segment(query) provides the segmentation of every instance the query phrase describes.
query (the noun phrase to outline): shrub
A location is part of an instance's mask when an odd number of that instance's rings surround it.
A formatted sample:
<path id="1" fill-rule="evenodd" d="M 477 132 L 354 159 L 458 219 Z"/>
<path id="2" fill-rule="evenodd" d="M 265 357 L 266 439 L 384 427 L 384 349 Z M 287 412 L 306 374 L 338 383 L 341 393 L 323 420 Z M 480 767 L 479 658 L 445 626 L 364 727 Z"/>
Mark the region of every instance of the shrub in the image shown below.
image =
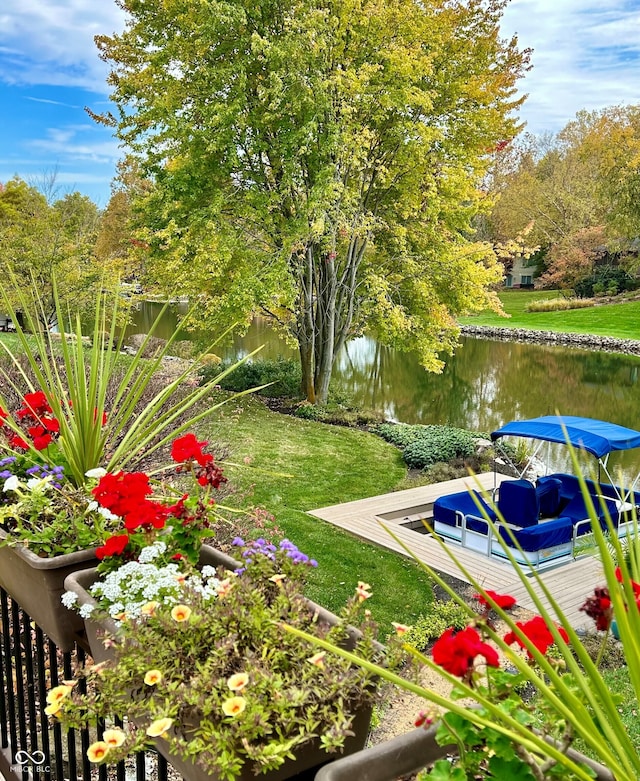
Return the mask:
<path id="1" fill-rule="evenodd" d="M 307 402 L 304 402 L 296 407 L 293 416 L 308 420 L 319 421 L 324 421 L 326 414 L 324 408 L 318 406 Z"/>
<path id="2" fill-rule="evenodd" d="M 387 441 L 402 449 L 405 462 L 410 468 L 423 469 L 439 462 L 470 458 L 475 454 L 477 440 L 486 436 L 486 435 L 448 426 L 430 425 L 387 424 L 372 426 L 372 431 Z"/>
<path id="3" fill-rule="evenodd" d="M 428 615 L 421 615 L 414 624 L 403 636 L 403 641 L 409 644 L 422 653 L 428 649 L 431 644 L 450 627 L 459 630 L 463 629 L 467 626 L 469 619 L 468 609 L 463 607 L 452 600 L 445 601 L 435 600 Z"/>
<path id="4" fill-rule="evenodd" d="M 576 295 L 581 298 L 589 297 L 602 294 L 615 286 L 617 292 L 627 290 L 631 290 L 637 287 L 637 283 L 623 268 L 608 266 L 605 266 L 597 268 L 592 275 L 576 283 L 575 288 Z"/>
<path id="5" fill-rule="evenodd" d="M 220 384 L 223 389 L 236 392 L 240 392 L 264 385 L 268 386 L 260 390 L 261 395 L 271 398 L 300 398 L 301 374 L 299 363 L 294 360 L 279 357 L 273 360 L 264 360 L 248 361 L 228 375 Z M 201 382 L 205 382 L 225 369 L 233 363 L 224 362 L 217 366 L 204 366 L 200 372 Z"/>
<path id="6" fill-rule="evenodd" d="M 588 307 L 593 306 L 595 302 L 590 298 L 565 298 L 565 297 L 533 301 L 526 305 L 525 311 L 530 312 L 544 312 L 561 311 Z"/>

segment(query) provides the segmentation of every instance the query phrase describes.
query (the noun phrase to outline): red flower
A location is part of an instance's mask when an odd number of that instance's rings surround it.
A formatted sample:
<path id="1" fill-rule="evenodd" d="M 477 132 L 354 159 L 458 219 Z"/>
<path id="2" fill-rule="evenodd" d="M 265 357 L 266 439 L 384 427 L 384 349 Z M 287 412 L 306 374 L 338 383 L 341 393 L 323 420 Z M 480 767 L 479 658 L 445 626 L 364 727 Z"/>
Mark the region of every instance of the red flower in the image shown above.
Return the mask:
<path id="1" fill-rule="evenodd" d="M 545 654 L 548 648 L 556 642 L 545 620 L 540 616 L 536 616 L 527 622 L 517 622 L 516 625 L 541 654 Z M 525 642 L 513 631 L 506 634 L 503 639 L 509 645 L 517 642 L 522 648 L 526 648 Z M 568 636 L 563 627 L 557 627 L 560 635 L 565 642 L 568 642 Z M 528 657 L 533 658 L 531 652 L 527 649 Z"/>
<path id="2" fill-rule="evenodd" d="M 454 628 L 447 629 L 435 643 L 432 650 L 433 661 L 453 675 L 463 678 L 468 678 L 473 671 L 474 660 L 479 655 L 484 657 L 488 666 L 499 667 L 499 658 L 495 649 L 482 641 L 477 630 L 472 627 L 468 627 L 454 634 Z"/>
<path id="3" fill-rule="evenodd" d="M 36 420 L 42 415 L 52 412 L 51 408 L 43 391 L 38 391 L 25 394 L 23 398 L 24 403 L 23 408 L 17 411 L 16 415 L 20 418 L 29 417 Z"/>
<path id="4" fill-rule="evenodd" d="M 5 411 L 0 407 L 0 429 L 4 424 L 4 422 L 8 416 L 8 413 Z"/>
<path id="5" fill-rule="evenodd" d="M 172 446 L 171 455 L 174 461 L 181 463 L 194 460 L 202 467 L 213 461 L 213 455 L 203 453 L 203 448 L 208 445 L 207 441 L 198 442 L 194 434 L 190 433 L 174 440 Z"/>
<path id="6" fill-rule="evenodd" d="M 482 605 L 488 609 L 492 609 L 492 605 L 486 597 L 489 597 L 500 609 L 509 609 L 516 605 L 516 599 L 509 595 L 501 595 L 494 591 L 490 590 L 485 590 L 484 594 L 475 594 L 474 598 L 479 601 Z"/>
<path id="7" fill-rule="evenodd" d="M 630 582 L 633 592 L 636 597 L 640 596 L 640 585 L 632 580 Z M 624 583 L 623 576 L 619 566 L 615 571 L 616 578 L 620 583 Z"/>
<path id="8" fill-rule="evenodd" d="M 141 527 L 148 530 L 152 529 L 162 529 L 165 525 L 168 512 L 166 507 L 155 502 L 143 499 L 123 515 L 125 527 L 129 532 Z"/>
<path id="9" fill-rule="evenodd" d="M 11 447 L 16 448 L 27 450 L 29 449 L 29 444 L 21 437 L 17 434 L 13 433 L 9 438 L 9 443 Z"/>
<path id="10" fill-rule="evenodd" d="M 213 457 L 211 457 L 211 461 L 199 469 L 197 475 L 197 481 L 200 485 L 205 486 L 209 485 L 218 490 L 222 484 L 227 482 L 227 478 L 225 477 L 221 468 L 213 462 Z"/>
<path id="11" fill-rule="evenodd" d="M 41 426 L 36 426 L 28 429 L 29 433 L 32 438 L 34 448 L 39 451 L 46 449 L 53 440 L 52 436 Z"/>
<path id="12" fill-rule="evenodd" d="M 108 538 L 103 546 L 97 548 L 96 553 L 97 558 L 101 560 L 107 557 L 121 555 L 124 551 L 129 541 L 128 535 L 123 534 L 121 535 L 115 535 Z"/>
<path id="13" fill-rule="evenodd" d="M 99 504 L 117 515 L 123 517 L 132 511 L 152 493 L 148 476 L 141 472 L 129 473 L 119 472 L 115 474 L 110 473 L 102 477 L 97 485 L 92 491 L 93 496 Z"/>
<path id="14" fill-rule="evenodd" d="M 613 616 L 613 610 L 609 592 L 606 587 L 594 588 L 594 594 L 588 598 L 579 610 L 586 612 L 587 615 L 594 620 L 597 630 L 601 631 L 605 631 L 609 629 Z"/>
<path id="15" fill-rule="evenodd" d="M 101 420 L 101 424 L 102 426 L 106 425 L 107 419 L 107 414 L 104 410 L 102 413 Z M 98 409 L 94 407 L 93 423 L 97 422 L 98 416 Z"/>

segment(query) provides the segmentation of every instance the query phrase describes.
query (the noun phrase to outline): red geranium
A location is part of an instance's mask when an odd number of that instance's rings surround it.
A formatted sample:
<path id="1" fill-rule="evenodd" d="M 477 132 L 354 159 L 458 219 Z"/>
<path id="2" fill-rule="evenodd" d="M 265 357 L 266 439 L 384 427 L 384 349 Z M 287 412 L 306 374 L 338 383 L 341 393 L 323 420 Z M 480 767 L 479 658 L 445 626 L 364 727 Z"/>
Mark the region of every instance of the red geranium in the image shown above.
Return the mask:
<path id="1" fill-rule="evenodd" d="M 203 448 L 208 445 L 208 441 L 198 441 L 194 434 L 190 433 L 175 439 L 172 445 L 171 455 L 174 461 L 178 463 L 184 463 L 188 461 L 194 461 L 203 467 L 213 461 L 213 456 L 203 452 Z"/>
<path id="2" fill-rule="evenodd" d="M 474 598 L 480 602 L 485 608 L 491 609 L 493 606 L 486 597 L 490 598 L 496 606 L 502 609 L 509 609 L 516 605 L 516 599 L 509 595 L 501 595 L 494 591 L 486 589 L 483 595 L 479 593 L 474 595 Z"/>
<path id="3" fill-rule="evenodd" d="M 640 585 L 632 580 L 630 582 L 633 592 L 636 597 L 640 597 Z M 621 570 L 619 566 L 615 571 L 616 578 L 620 583 L 624 583 L 623 575 Z"/>
<path id="4" fill-rule="evenodd" d="M 120 535 L 115 535 L 108 538 L 103 546 L 97 548 L 96 553 L 97 558 L 101 560 L 107 557 L 121 555 L 129 542 L 129 537 L 125 533 Z"/>
<path id="5" fill-rule="evenodd" d="M 168 512 L 166 507 L 155 502 L 144 499 L 138 503 L 123 516 L 125 528 L 129 531 L 133 531 L 139 528 L 147 530 L 155 529 L 157 530 L 162 529 L 165 525 Z"/>
<path id="6" fill-rule="evenodd" d="M 594 594 L 588 598 L 579 610 L 586 612 L 587 615 L 594 620 L 597 630 L 601 631 L 605 631 L 609 629 L 613 616 L 613 609 L 608 588 L 604 587 L 599 587 L 594 589 Z"/>
<path id="7" fill-rule="evenodd" d="M 455 633 L 453 628 L 447 629 L 435 643 L 432 650 L 433 661 L 451 674 L 469 680 L 472 672 L 475 658 L 480 655 L 484 657 L 488 666 L 499 667 L 499 659 L 496 650 L 491 646 L 483 642 L 477 630 L 472 627 L 468 627 L 463 630 Z"/>
<path id="8" fill-rule="evenodd" d="M 16 414 L 18 418 L 30 417 L 36 420 L 41 416 L 52 412 L 51 408 L 43 391 L 38 391 L 25 394 L 23 398 L 24 405 L 22 409 L 18 410 Z"/>
<path id="9" fill-rule="evenodd" d="M 548 648 L 555 643 L 555 639 L 549 627 L 545 621 L 541 616 L 536 616 L 526 622 L 517 622 L 516 625 L 541 654 L 545 654 Z M 523 648 L 527 648 L 527 654 L 531 659 L 533 656 L 527 647 L 524 640 L 513 631 L 508 633 L 504 636 L 504 640 L 509 646 L 516 641 Z M 568 636 L 563 627 L 557 627 L 559 634 L 565 642 L 568 642 Z"/>
<path id="10" fill-rule="evenodd" d="M 126 473 L 122 471 L 114 474 L 109 473 L 101 478 L 98 484 L 92 491 L 93 496 L 100 505 L 115 514 L 123 517 L 132 511 L 152 493 L 148 477 L 145 473 L 139 472 Z"/>

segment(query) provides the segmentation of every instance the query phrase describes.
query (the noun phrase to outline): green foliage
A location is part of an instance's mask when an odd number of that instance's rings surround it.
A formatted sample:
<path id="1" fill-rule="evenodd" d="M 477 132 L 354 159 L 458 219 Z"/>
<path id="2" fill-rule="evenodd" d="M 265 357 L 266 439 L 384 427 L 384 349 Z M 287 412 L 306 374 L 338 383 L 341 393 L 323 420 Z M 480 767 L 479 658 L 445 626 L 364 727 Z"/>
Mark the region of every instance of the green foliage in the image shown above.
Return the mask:
<path id="1" fill-rule="evenodd" d="M 18 306 L 21 292 L 33 282 L 37 287 L 43 306 L 38 314 L 44 325 L 55 325 L 54 276 L 58 282 L 59 296 L 65 307 L 70 303 L 76 311 L 93 311 L 95 298 L 103 289 L 115 289 L 122 266 L 117 259 L 97 263 L 93 250 L 97 235 L 100 217 L 97 206 L 87 197 L 77 192 L 70 193 L 61 198 L 49 200 L 38 190 L 17 177 L 7 182 L 0 191 L 0 265 L 3 270 L 3 285 L 14 306 Z"/>
<path id="2" fill-rule="evenodd" d="M 540 312 L 563 311 L 588 307 L 595 305 L 593 299 L 587 298 L 563 298 L 555 298 L 533 301 L 528 303 L 524 310 L 528 312 Z"/>
<path id="3" fill-rule="evenodd" d="M 233 372 L 222 378 L 218 383 L 223 389 L 238 392 L 246 391 L 261 386 L 260 395 L 272 398 L 301 398 L 301 374 L 299 362 L 279 357 L 273 360 L 264 360 L 260 359 L 249 361 L 235 367 Z M 223 372 L 231 368 L 232 364 L 224 362 L 218 365 L 207 365 L 201 368 L 199 374 L 203 383 L 209 382 Z"/>
<path id="4" fill-rule="evenodd" d="M 447 628 L 452 627 L 457 630 L 463 629 L 469 622 L 469 610 L 452 600 L 442 601 L 436 600 L 431 604 L 428 615 L 421 615 L 403 635 L 403 640 L 419 651 L 423 652 L 429 648 L 432 644 Z"/>
<path id="5" fill-rule="evenodd" d="M 433 425 L 426 426 L 402 424 L 381 424 L 371 429 L 376 433 L 403 450 L 403 458 L 410 468 L 422 469 L 442 461 L 448 461 L 459 458 L 469 458 L 475 454 L 477 441 L 482 435 L 453 427 Z"/>
<path id="6" fill-rule="evenodd" d="M 627 271 L 618 267 L 607 266 L 597 267 L 594 273 L 586 277 L 574 285 L 576 296 L 582 298 L 586 298 L 595 295 L 603 295 L 605 292 L 610 295 L 609 290 L 621 291 L 622 290 L 632 290 L 637 284 L 631 277 Z"/>
<path id="7" fill-rule="evenodd" d="M 480 184 L 491 159 L 486 150 L 517 133 L 515 85 L 528 66 L 528 52 L 519 52 L 517 38 L 505 39 L 498 33 L 504 2 L 455 3 L 369 0 L 325 1 L 287 0 L 283 3 L 217 2 L 214 14 L 208 4 L 193 3 L 176 13 L 175 6 L 122 1 L 128 22 L 122 34 L 97 36 L 100 54 L 114 68 L 110 78 L 117 117 L 102 117 L 134 151 L 137 169 L 152 185 L 137 201 L 139 252 L 153 284 L 200 299 L 199 320 L 230 322 L 262 310 L 299 345 L 305 394 L 310 402 L 326 403 L 334 358 L 344 343 L 368 325 L 385 343 L 418 351 L 425 367 L 438 370 L 458 338 L 453 315 L 496 303 L 489 289 L 502 275 L 490 245 L 475 240 L 470 222 L 487 205 Z"/>

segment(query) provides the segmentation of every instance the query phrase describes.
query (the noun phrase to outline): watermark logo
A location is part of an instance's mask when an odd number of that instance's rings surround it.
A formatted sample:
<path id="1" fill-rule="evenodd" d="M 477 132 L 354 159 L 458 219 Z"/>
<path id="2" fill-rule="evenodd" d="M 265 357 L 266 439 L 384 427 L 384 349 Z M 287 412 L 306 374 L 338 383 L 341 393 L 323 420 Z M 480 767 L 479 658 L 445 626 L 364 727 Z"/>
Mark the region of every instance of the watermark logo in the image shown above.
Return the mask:
<path id="1" fill-rule="evenodd" d="M 17 750 L 15 757 L 16 764 L 14 767 L 15 770 L 22 770 L 23 773 L 27 773 L 30 770 L 36 772 L 50 772 L 50 766 L 46 762 L 46 756 L 43 751 L 37 750 L 32 753 L 22 750 Z"/>

